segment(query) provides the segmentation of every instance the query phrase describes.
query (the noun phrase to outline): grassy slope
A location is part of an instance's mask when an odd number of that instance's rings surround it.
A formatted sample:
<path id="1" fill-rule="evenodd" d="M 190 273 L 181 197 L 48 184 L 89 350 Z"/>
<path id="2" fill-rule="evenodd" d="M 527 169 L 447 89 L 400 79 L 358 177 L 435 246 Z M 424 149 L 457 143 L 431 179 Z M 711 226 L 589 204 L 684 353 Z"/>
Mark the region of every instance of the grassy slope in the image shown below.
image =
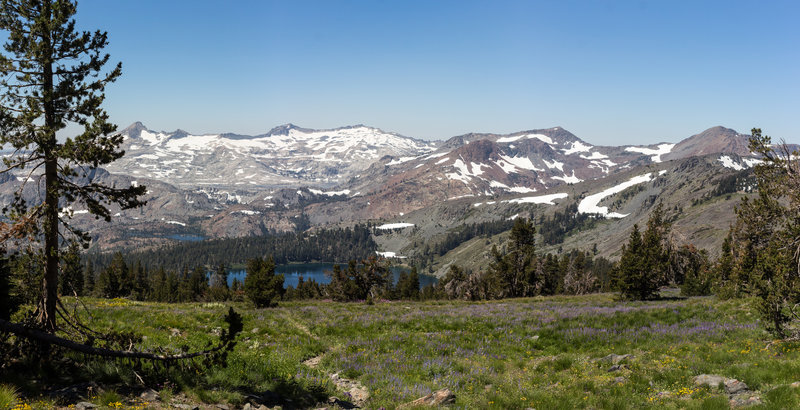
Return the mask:
<path id="1" fill-rule="evenodd" d="M 760 395 L 767 408 L 799 408 L 800 391 L 787 385 L 800 379 L 800 344 L 777 344 L 765 349 L 769 340 L 758 325 L 747 300 L 721 301 L 714 298 L 673 299 L 648 302 L 617 302 L 608 294 L 586 296 L 537 298 L 475 303 L 459 302 L 397 302 L 368 305 L 324 302 L 282 303 L 279 308 L 256 310 L 237 305 L 244 315 L 245 329 L 236 350 L 229 358 L 229 366 L 178 378 L 176 387 L 162 387 L 162 398 L 182 389 L 194 401 L 242 403 L 248 393 L 276 392 L 303 406 L 311 406 L 336 393 L 328 375 L 335 373 L 361 381 L 371 392 L 366 408 L 392 407 L 445 387 L 457 394 L 457 407 L 534 408 L 622 408 L 639 407 L 694 408 L 727 408 L 727 396 L 711 389 L 694 387 L 692 377 L 706 372 L 742 380 Z M 226 309 L 222 304 L 154 304 L 123 301 L 88 300 L 97 327 L 131 330 L 147 337 L 145 345 L 200 348 L 211 338 Z M 121 364 L 88 364 L 82 367 L 81 377 L 108 382 L 134 382 Z M 612 353 L 634 355 L 625 361 L 627 369 L 609 372 L 610 363 L 596 360 Z M 302 361 L 323 354 L 317 369 L 306 367 Z M 11 381 L 23 390 L 36 388 L 31 380 Z"/>

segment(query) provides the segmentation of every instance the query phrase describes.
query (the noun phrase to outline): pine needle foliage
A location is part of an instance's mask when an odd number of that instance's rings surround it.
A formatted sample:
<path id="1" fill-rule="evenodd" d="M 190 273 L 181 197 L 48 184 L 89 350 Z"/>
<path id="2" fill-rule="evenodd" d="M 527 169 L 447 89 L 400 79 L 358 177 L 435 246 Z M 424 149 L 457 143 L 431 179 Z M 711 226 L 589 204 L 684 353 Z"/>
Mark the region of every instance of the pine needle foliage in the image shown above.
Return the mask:
<path id="1" fill-rule="evenodd" d="M 798 309 L 800 302 L 800 157 L 798 151 L 793 151 L 784 143 L 773 145 L 769 136 L 763 135 L 761 129 L 753 128 L 750 143 L 750 150 L 761 155 L 763 162 L 755 167 L 754 172 L 758 188 L 758 196 L 750 200 L 744 199 L 737 209 L 737 220 L 731 231 L 726 262 L 732 264 L 732 282 L 728 293 L 734 296 L 745 295 L 757 295 L 759 311 L 768 330 L 780 338 L 800 336 L 800 313 Z"/>
<path id="2" fill-rule="evenodd" d="M 118 149 L 123 138 L 108 120 L 108 116 L 102 107 L 105 87 L 121 75 L 121 63 L 108 70 L 103 69 L 111 56 L 102 52 L 108 43 L 106 32 L 81 32 L 75 29 L 76 2 L 68 0 L 1 0 L 0 5 L 0 29 L 9 35 L 0 57 L 0 146 L 14 148 L 13 154 L 4 158 L 5 172 L 22 173 L 25 177 L 12 202 L 2 210 L 10 222 L 2 228 L 2 237 L 26 237 L 43 242 L 45 265 L 37 321 L 42 328 L 52 331 L 56 328 L 56 310 L 58 295 L 60 250 L 63 233 L 70 232 L 86 242 L 89 236 L 70 224 L 71 210 L 61 211 L 60 204 L 79 204 L 98 218 L 110 220 L 109 204 L 129 208 L 143 205 L 138 197 L 146 192 L 143 186 L 122 188 L 110 187 L 95 181 L 96 169 L 121 157 L 124 152 Z M 27 184 L 34 185 L 44 194 L 29 204 L 23 190 Z M 71 123 L 83 129 L 77 136 L 65 138 L 59 135 Z"/>

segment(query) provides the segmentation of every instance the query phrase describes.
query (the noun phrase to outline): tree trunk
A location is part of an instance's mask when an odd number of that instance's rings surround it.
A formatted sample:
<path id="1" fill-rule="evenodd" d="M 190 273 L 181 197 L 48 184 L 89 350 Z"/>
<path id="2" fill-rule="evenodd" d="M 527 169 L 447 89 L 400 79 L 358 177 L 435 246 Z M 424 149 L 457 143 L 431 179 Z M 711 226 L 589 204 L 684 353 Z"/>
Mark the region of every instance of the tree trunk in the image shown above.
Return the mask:
<path id="1" fill-rule="evenodd" d="M 45 252 L 45 269 L 42 286 L 42 300 L 39 309 L 39 323 L 42 328 L 48 331 L 54 331 L 56 327 L 56 311 L 58 296 L 59 243 L 58 196 L 56 190 L 56 178 L 57 166 L 55 160 L 47 160 L 45 166 L 46 191 L 44 232 L 45 240 L 44 248 Z"/>
<path id="2" fill-rule="evenodd" d="M 51 332 L 56 329 L 56 310 L 58 298 L 59 240 L 59 230 L 58 207 L 59 197 L 57 157 L 53 150 L 57 144 L 55 132 L 57 126 L 55 117 L 54 96 L 54 89 L 52 63 L 53 50 L 49 32 L 42 33 L 44 48 L 41 55 L 42 73 L 42 85 L 43 108 L 45 116 L 45 124 L 42 145 L 45 161 L 45 184 L 46 188 L 44 208 L 44 238 L 45 270 L 43 278 L 42 299 L 39 308 L 38 322 L 43 329 Z M 44 2 L 42 13 L 47 21 L 51 20 L 51 11 L 49 2 Z"/>

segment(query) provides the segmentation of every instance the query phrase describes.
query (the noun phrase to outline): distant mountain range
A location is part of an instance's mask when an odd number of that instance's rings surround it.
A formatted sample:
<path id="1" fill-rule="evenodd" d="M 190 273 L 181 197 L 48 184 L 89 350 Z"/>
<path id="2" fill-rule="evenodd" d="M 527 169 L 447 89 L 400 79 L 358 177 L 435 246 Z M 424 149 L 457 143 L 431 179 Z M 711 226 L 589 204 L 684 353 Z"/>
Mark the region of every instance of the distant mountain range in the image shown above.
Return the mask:
<path id="1" fill-rule="evenodd" d="M 254 136 L 227 134 L 194 135 L 181 130 L 172 132 L 154 131 L 137 122 L 122 131 L 126 156 L 107 167 L 109 172 L 154 179 L 184 188 L 205 187 L 248 190 L 306 186 L 326 190 L 336 187 L 354 192 L 374 189 L 375 184 L 395 184 L 399 181 L 416 181 L 438 191 L 444 191 L 453 196 L 491 194 L 502 192 L 534 192 L 558 185 L 600 178 L 633 166 L 714 153 L 726 153 L 748 156 L 747 136 L 723 127 L 714 127 L 675 144 L 665 143 L 646 146 L 593 146 L 560 127 L 519 132 L 511 134 L 468 134 L 454 137 L 446 141 L 428 142 L 361 125 L 325 130 L 304 129 L 291 124 L 277 127 L 265 134 Z"/>
<path id="2" fill-rule="evenodd" d="M 156 179 L 183 187 L 211 186 L 226 187 L 246 186 L 255 187 L 280 187 L 314 185 L 322 187 L 334 186 L 356 175 L 384 156 L 414 156 L 435 150 L 434 144 L 359 125 L 328 130 L 308 130 L 289 124 L 277 127 L 263 135 L 251 136 L 224 134 L 193 135 L 181 130 L 171 132 L 151 131 L 138 121 L 123 130 L 125 156 L 108 167 L 111 172 Z"/>
<path id="3" fill-rule="evenodd" d="M 569 234 L 562 247 L 597 246 L 601 254 L 613 256 L 629 227 L 647 217 L 647 209 L 657 200 L 681 211 L 675 222 L 682 236 L 712 251 L 717 246 L 732 217 L 733 202 L 719 203 L 717 208 L 704 208 L 724 179 L 744 173 L 758 161 L 748 150 L 748 136 L 724 127 L 714 127 L 675 143 L 662 143 L 643 146 L 594 146 L 560 127 L 523 131 L 510 134 L 468 134 L 433 143 L 360 125 L 327 130 L 310 130 L 288 124 L 256 136 L 228 134 L 194 135 L 184 131 L 165 132 L 149 130 L 140 122 L 123 129 L 125 156 L 104 169 L 89 173 L 88 180 L 119 186 L 142 184 L 148 186 L 145 208 L 123 211 L 115 210 L 112 225 L 96 221 L 80 204 L 63 204 L 72 209 L 74 222 L 92 232 L 97 249 L 159 245 L 187 235 L 207 237 L 245 236 L 361 222 L 414 224 L 414 228 L 376 236 L 385 252 L 420 258 L 420 245 L 434 243 L 459 225 L 523 216 L 545 217 L 556 212 L 590 213 L 608 218 L 594 230 Z M 25 176 L 0 174 L 0 201 L 7 204 Z M 478 261 L 488 245 L 484 242 L 468 253 Z M 41 193 L 34 182 L 26 186 L 25 196 L 32 198 Z M 446 267 L 449 253 L 435 263 Z M 735 195 L 747 195 L 741 186 Z"/>

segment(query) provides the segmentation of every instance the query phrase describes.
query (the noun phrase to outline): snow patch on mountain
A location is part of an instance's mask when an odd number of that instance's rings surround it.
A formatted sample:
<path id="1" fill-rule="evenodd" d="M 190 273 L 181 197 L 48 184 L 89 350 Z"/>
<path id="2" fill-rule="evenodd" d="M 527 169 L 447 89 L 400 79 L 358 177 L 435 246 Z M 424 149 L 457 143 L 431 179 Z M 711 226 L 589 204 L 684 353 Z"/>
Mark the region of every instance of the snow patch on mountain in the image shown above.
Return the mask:
<path id="1" fill-rule="evenodd" d="M 554 144 L 553 140 L 549 137 L 545 135 L 541 134 L 527 134 L 525 135 L 502 137 L 496 140 L 497 143 L 509 143 L 518 141 L 522 139 L 537 139 L 551 145 L 555 145 Z"/>
<path id="2" fill-rule="evenodd" d="M 605 198 L 609 196 L 622 191 L 632 186 L 650 181 L 652 178 L 652 173 L 646 174 L 634 177 L 629 180 L 607 189 L 596 194 L 590 195 L 584 198 L 578 205 L 578 213 L 589 214 L 600 214 L 607 218 L 622 218 L 627 216 L 629 214 L 622 214 L 613 212 L 609 212 L 607 207 L 598 205 Z"/>
<path id="3" fill-rule="evenodd" d="M 390 258 L 403 259 L 408 258 L 405 256 L 400 256 L 396 254 L 396 252 L 387 251 L 385 252 L 376 251 L 376 254 L 382 257 L 386 258 Z"/>
<path id="4" fill-rule="evenodd" d="M 764 162 L 758 159 L 752 158 L 742 158 L 742 163 L 737 163 L 734 159 L 727 155 L 723 155 L 719 157 L 718 161 L 721 162 L 724 167 L 732 169 L 739 171 L 747 168 L 751 168 L 759 164 Z"/>
<path id="5" fill-rule="evenodd" d="M 529 193 L 536 192 L 536 189 L 525 187 L 513 187 L 509 189 L 508 190 L 508 191 L 516 193 Z"/>
<path id="6" fill-rule="evenodd" d="M 542 169 L 538 169 L 532 162 L 529 158 L 525 157 L 512 157 L 504 155 L 499 156 L 503 160 L 497 162 L 497 165 L 501 167 L 506 173 L 510 173 L 517 172 L 517 168 L 535 171 L 542 171 Z M 508 165 L 500 165 L 504 161 Z"/>
<path id="7" fill-rule="evenodd" d="M 576 141 L 572 143 L 570 148 L 563 151 L 565 155 L 570 155 L 581 152 L 589 152 L 593 147 L 593 146 L 585 144 L 580 141 Z"/>
<path id="8" fill-rule="evenodd" d="M 626 147 L 625 150 L 629 152 L 636 152 L 651 156 L 651 160 L 656 163 L 661 162 L 661 156 L 671 152 L 671 151 L 675 146 L 677 144 L 671 143 L 659 144 L 657 149 L 653 149 L 645 147 Z"/>
<path id="9" fill-rule="evenodd" d="M 603 154 L 599 152 L 591 152 L 591 156 L 581 156 L 581 158 L 588 160 L 600 160 L 608 158 L 608 156 Z"/>
<path id="10" fill-rule="evenodd" d="M 552 163 L 547 161 L 543 159 L 544 164 L 550 169 L 558 169 L 558 170 L 563 172 L 563 168 L 564 164 L 565 163 L 554 160 Z"/>
<path id="11" fill-rule="evenodd" d="M 313 189 L 309 189 L 309 191 L 317 195 L 335 196 L 342 195 L 349 195 L 351 191 L 349 189 L 345 189 L 340 191 L 324 191 Z"/>
<path id="12" fill-rule="evenodd" d="M 376 229 L 385 230 L 398 229 L 416 226 L 414 224 L 410 223 L 387 223 L 389 224 L 384 224 L 377 227 L 376 228 Z"/>
<path id="13" fill-rule="evenodd" d="M 568 197 L 568 193 L 557 193 L 553 194 L 519 198 L 508 200 L 502 201 L 505 203 L 528 204 L 530 203 L 535 204 L 542 204 L 555 205 L 554 200 L 559 199 L 563 199 Z"/>
<path id="14" fill-rule="evenodd" d="M 411 161 L 418 157 L 401 157 L 397 159 L 394 159 L 388 163 L 386 164 L 390 166 L 392 165 L 396 165 Z"/>
<path id="15" fill-rule="evenodd" d="M 572 184 L 578 183 L 584 181 L 581 179 L 576 177 L 575 175 L 575 171 L 573 169 L 572 174 L 573 175 L 568 175 L 565 173 L 563 177 L 555 176 L 552 177 L 552 179 L 560 180 L 566 183 L 574 183 Z"/>

